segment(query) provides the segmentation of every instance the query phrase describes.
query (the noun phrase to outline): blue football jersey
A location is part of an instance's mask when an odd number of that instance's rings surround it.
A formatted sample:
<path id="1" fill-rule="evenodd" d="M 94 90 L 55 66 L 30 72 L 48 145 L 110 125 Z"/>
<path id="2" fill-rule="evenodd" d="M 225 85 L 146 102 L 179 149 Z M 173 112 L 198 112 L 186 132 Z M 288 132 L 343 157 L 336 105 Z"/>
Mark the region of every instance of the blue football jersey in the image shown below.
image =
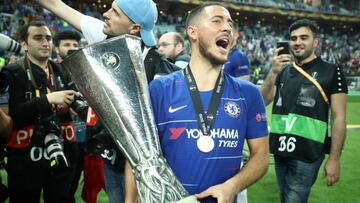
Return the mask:
<path id="1" fill-rule="evenodd" d="M 237 80 L 227 74 L 224 74 L 225 84 L 216 116 L 211 131 L 211 135 L 215 142 L 215 147 L 211 152 L 207 153 L 201 152 L 197 146 L 197 140 L 202 133 L 199 127 L 192 100 L 182 71 L 178 71 L 169 75 L 157 78 L 150 83 L 150 93 L 161 146 L 164 155 L 170 166 L 182 184 L 190 194 L 200 193 L 210 187 L 224 182 L 239 172 L 242 159 L 243 144 L 245 139 L 252 139 L 267 136 L 268 134 L 265 109 L 262 97 L 257 87 L 250 82 Z M 203 107 L 206 113 L 212 95 L 212 91 L 200 92 L 200 96 Z M 203 202 L 215 202 L 208 197 L 208 201 L 200 200 Z"/>
<path id="2" fill-rule="evenodd" d="M 250 74 L 250 66 L 248 58 L 244 52 L 240 49 L 238 48 L 236 48 L 232 50 L 229 55 L 228 62 L 224 64 L 223 68 L 224 72 L 228 73 L 229 74 L 234 77 L 239 77 L 246 76 Z"/>

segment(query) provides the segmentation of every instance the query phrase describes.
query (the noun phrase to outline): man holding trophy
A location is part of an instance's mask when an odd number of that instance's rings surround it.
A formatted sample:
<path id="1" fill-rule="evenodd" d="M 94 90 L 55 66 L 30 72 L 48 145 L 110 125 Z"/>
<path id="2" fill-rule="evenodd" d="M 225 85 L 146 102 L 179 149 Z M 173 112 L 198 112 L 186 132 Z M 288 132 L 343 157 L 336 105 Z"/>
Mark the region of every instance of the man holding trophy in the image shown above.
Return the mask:
<path id="1" fill-rule="evenodd" d="M 191 43 L 191 57 L 189 65 L 186 69 L 153 80 L 150 84 L 150 93 L 161 146 L 164 156 L 177 177 L 190 194 L 194 194 L 202 202 L 234 202 L 234 197 L 238 193 L 258 180 L 264 175 L 268 167 L 268 143 L 265 108 L 261 95 L 257 87 L 246 81 L 236 80 L 221 71 L 221 67 L 227 60 L 227 56 L 231 47 L 232 35 L 232 20 L 228 11 L 225 7 L 215 2 L 202 5 L 192 10 L 188 16 L 186 30 Z M 245 138 L 249 146 L 250 158 L 246 165 L 240 170 L 243 145 Z M 135 187 L 127 184 L 126 190 L 136 189 Z M 132 175 L 126 170 L 125 177 Z"/>
<path id="2" fill-rule="evenodd" d="M 189 68 L 158 80 L 151 85 L 152 100 L 155 113 L 156 127 L 147 89 L 145 74 L 149 80 L 147 59 L 149 49 L 143 48 L 136 38 L 127 35 L 107 40 L 81 50 L 64 62 L 75 82 L 96 112 L 118 147 L 126 156 L 132 168 L 126 167 L 127 203 L 136 201 L 134 173 L 140 202 L 174 202 L 185 199 L 195 202 L 193 195 L 186 199 L 189 194 L 195 194 L 198 199 L 205 202 L 232 202 L 236 194 L 253 183 L 266 173 L 268 162 L 268 150 L 265 108 L 260 93 L 256 87 L 246 82 L 237 82 L 221 71 L 221 65 L 226 62 L 232 38 L 231 18 L 229 13 L 221 4 L 211 3 L 195 9 L 189 16 L 187 29 L 192 45 L 192 59 Z M 127 33 L 141 37 L 145 45 L 152 46 L 156 43 L 152 33 L 157 16 L 157 9 L 151 0 L 115 0 L 110 10 L 104 14 L 105 24 L 83 15 L 67 6 L 59 0 L 36 0 L 42 5 L 83 31 L 84 36 L 93 44 L 108 37 Z M 244 139 L 247 139 L 250 149 L 250 160 L 239 173 Z M 205 114 L 201 106 L 208 110 Z M 142 63 L 145 57 L 145 70 Z M 173 140 L 180 140 L 174 145 Z M 140 21 L 136 16 L 141 14 Z M 161 62 L 160 67 L 167 65 Z M 213 35 L 207 35 L 210 30 Z M 106 35 L 100 32 L 101 28 Z M 163 136 L 158 139 L 158 134 Z M 189 166 L 187 160 L 191 161 Z M 153 76 L 157 71 L 153 71 Z"/>

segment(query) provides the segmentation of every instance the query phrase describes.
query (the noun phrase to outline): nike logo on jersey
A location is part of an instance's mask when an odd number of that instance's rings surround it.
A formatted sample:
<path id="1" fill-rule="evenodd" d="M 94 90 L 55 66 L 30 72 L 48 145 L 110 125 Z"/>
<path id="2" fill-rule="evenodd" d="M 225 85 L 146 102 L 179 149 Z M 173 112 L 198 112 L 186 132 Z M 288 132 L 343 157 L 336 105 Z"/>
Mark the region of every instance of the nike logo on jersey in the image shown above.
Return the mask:
<path id="1" fill-rule="evenodd" d="M 173 113 L 187 107 L 187 105 L 183 105 L 185 106 L 179 106 L 181 107 L 173 108 L 171 105 L 168 110 L 170 112 L 168 113 Z"/>

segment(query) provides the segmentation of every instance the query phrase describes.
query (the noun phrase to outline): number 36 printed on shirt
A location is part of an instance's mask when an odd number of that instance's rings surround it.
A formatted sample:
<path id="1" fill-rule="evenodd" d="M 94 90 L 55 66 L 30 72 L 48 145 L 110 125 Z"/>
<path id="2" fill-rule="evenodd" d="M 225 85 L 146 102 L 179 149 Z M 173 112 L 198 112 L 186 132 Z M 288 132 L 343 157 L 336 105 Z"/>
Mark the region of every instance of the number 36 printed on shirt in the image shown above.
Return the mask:
<path id="1" fill-rule="evenodd" d="M 279 139 L 280 146 L 279 146 L 278 150 L 282 152 L 284 151 L 291 152 L 295 150 L 296 146 L 296 138 L 294 137 L 288 137 L 288 140 L 286 136 L 280 136 Z"/>

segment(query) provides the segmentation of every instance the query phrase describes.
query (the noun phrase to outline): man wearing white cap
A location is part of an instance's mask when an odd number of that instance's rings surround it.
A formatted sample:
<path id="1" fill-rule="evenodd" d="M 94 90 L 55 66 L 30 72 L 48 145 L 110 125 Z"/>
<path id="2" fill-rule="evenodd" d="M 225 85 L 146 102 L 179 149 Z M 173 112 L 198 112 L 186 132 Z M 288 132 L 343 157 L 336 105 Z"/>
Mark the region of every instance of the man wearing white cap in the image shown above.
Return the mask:
<path id="1" fill-rule="evenodd" d="M 130 34 L 141 37 L 143 44 L 143 55 L 147 78 L 149 82 L 157 75 L 166 74 L 175 70 L 174 66 L 166 61 L 165 57 L 162 57 L 153 47 L 157 44 L 153 32 L 158 13 L 157 8 L 152 0 L 117 0 L 113 1 L 110 9 L 103 14 L 104 22 L 92 17 L 85 15 L 70 7 L 60 0 L 36 0 L 41 6 L 49 10 L 59 17 L 71 24 L 77 29 L 82 31 L 83 35 L 90 44 L 104 40 L 108 38 L 125 34 Z M 123 201 L 123 167 L 124 158 L 115 146 L 104 150 L 103 157 L 105 162 L 104 167 L 105 183 L 110 203 Z M 117 156 L 117 161 L 106 159 L 110 159 Z M 108 153 L 116 153 L 111 155 Z M 118 157 L 122 157 L 121 161 Z"/>

